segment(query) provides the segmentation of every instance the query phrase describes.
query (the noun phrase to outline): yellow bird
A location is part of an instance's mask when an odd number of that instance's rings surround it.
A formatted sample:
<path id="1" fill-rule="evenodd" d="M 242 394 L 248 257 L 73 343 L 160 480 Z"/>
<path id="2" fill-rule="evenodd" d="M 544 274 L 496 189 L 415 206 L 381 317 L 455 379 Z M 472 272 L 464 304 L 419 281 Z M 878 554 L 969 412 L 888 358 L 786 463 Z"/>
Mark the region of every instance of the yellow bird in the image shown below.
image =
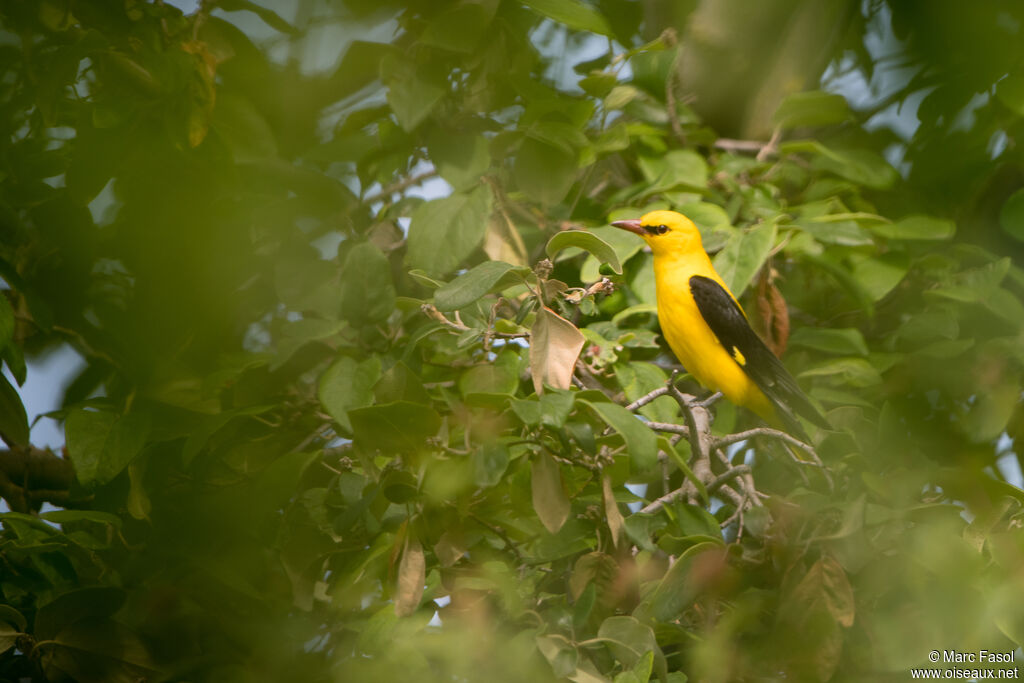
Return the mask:
<path id="1" fill-rule="evenodd" d="M 703 385 L 722 394 L 735 404 L 747 407 L 774 426 L 780 426 L 805 441 L 809 440 L 796 416 L 801 416 L 820 427 L 829 428 L 829 424 L 808 399 L 780 361 L 751 328 L 744 312 L 715 269 L 703 247 L 699 231 L 690 219 L 674 211 L 659 210 L 648 213 L 639 219 L 616 221 L 611 225 L 640 235 L 651 248 L 654 259 L 658 317 L 664 337 L 683 366 Z"/>

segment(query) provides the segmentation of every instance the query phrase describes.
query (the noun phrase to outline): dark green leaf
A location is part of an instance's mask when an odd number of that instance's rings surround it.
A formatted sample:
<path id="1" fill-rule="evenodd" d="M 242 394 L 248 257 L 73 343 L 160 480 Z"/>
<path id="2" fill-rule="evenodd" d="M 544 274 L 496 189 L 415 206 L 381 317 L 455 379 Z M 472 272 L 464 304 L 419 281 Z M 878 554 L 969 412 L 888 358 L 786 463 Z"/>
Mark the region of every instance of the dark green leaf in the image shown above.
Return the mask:
<path id="1" fill-rule="evenodd" d="M 436 434 L 441 425 L 441 419 L 437 412 L 430 407 L 406 401 L 397 402 L 349 410 L 348 414 L 352 424 L 355 443 L 362 448 L 377 449 L 388 452 L 402 452 L 407 453 L 422 450 L 426 445 L 426 440 Z"/>
<path id="2" fill-rule="evenodd" d="M 1000 211 L 999 219 L 999 223 L 1003 231 L 1020 241 L 1024 242 L 1024 188 L 1013 193 L 1004 203 Z"/>
<path id="3" fill-rule="evenodd" d="M 94 586 L 77 589 L 60 595 L 39 607 L 35 618 L 34 631 L 37 638 L 41 640 L 52 638 L 66 626 L 85 619 L 93 619 L 111 616 L 118 611 L 125 602 L 126 594 L 123 589 L 109 586 Z"/>
<path id="4" fill-rule="evenodd" d="M 25 409 L 17 390 L 10 384 L 4 375 L 0 373 L 0 437 L 11 446 L 24 447 L 29 445 L 30 437 L 29 426 Z"/>
<path id="5" fill-rule="evenodd" d="M 483 2 L 474 2 L 464 1 L 448 8 L 433 17 L 419 39 L 421 43 L 457 52 L 469 53 L 473 51 L 483 36 L 494 15 L 498 3 L 493 0 Z"/>
<path id="6" fill-rule="evenodd" d="M 121 415 L 107 411 L 98 411 L 75 408 L 69 412 L 65 424 L 68 452 L 74 462 L 77 478 L 86 487 L 107 483 L 116 476 L 139 454 L 146 443 L 150 429 L 150 416 L 145 412 L 132 412 Z"/>
<path id="7" fill-rule="evenodd" d="M 13 338 L 15 326 L 14 312 L 6 295 L 3 290 L 0 290 L 0 351 L 3 351 Z"/>

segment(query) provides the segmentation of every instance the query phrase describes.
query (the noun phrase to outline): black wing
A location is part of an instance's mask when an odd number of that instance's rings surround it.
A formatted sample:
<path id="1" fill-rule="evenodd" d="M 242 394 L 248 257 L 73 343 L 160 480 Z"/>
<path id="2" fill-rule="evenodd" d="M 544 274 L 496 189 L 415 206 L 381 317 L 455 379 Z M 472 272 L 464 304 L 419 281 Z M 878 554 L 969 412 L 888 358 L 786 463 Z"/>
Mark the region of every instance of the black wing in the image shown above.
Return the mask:
<path id="1" fill-rule="evenodd" d="M 810 402 L 782 363 L 753 330 L 739 306 L 722 286 L 710 278 L 698 275 L 690 278 L 689 283 L 692 295 L 700 313 L 720 342 L 755 383 L 776 407 L 780 419 L 794 435 L 806 440 L 806 435 L 795 416 L 799 415 L 817 425 L 827 429 L 831 426 Z"/>

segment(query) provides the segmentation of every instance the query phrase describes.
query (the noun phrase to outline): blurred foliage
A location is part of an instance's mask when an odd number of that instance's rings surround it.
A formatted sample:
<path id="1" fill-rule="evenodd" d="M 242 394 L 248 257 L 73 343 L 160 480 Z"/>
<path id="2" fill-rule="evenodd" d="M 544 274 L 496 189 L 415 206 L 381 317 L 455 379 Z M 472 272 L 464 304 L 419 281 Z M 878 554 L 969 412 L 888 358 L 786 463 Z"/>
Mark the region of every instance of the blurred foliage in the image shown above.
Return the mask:
<path id="1" fill-rule="evenodd" d="M 408 3 L 297 1 L 289 13 L 244 0 L 205 2 L 187 15 L 164 0 L 14 0 L 2 4 L 0 198 L 0 351 L 8 372 L 0 381 L 0 491 L 13 511 L 0 515 L 0 680 L 578 681 L 901 680 L 934 649 L 1009 651 L 1024 644 L 1024 494 L 1003 477 L 1023 424 L 1024 275 L 1019 266 L 1022 229 L 1020 7 L 942 3 L 867 3 L 860 29 L 888 17 L 932 91 L 900 174 L 881 154 L 893 142 L 838 96 L 812 89 L 787 95 L 763 114 L 777 133 L 771 142 L 718 137 L 730 124 L 693 109 L 678 67 L 686 30 L 662 31 L 650 8 L 628 0 L 467 0 Z M 669 395 L 631 411 L 625 405 L 665 385 L 675 362 L 657 334 L 650 253 L 607 222 L 667 206 L 691 216 L 747 310 L 836 428 L 814 436 L 835 486 L 767 440 L 741 440 L 701 475 L 687 441 L 671 437 L 686 420 Z M 63 394 L 66 459 L 34 448 L 19 393 L 28 357 L 70 343 L 87 362 Z M 761 496 L 732 498 L 710 480 L 745 462 Z M 752 417 L 718 401 L 712 430 L 721 440 L 757 424 Z M 988 93 L 970 121 L 954 115 L 975 92 Z M 334 66 L 314 69 L 309 54 L 327 52 Z M 1003 136 L 996 155 L 985 145 L 996 125 Z M 446 190 L 424 199 L 423 183 Z M 679 3 L 681 15 L 707 3 Z"/>

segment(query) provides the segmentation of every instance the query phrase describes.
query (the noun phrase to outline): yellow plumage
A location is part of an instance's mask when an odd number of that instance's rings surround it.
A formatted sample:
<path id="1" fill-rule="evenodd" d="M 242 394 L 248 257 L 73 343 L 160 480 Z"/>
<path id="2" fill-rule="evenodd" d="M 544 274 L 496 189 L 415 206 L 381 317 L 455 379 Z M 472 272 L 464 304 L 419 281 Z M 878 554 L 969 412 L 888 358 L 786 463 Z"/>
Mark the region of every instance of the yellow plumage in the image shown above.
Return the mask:
<path id="1" fill-rule="evenodd" d="M 700 234 L 695 225 L 683 215 L 672 211 L 653 211 L 636 220 L 618 221 L 612 225 L 639 234 L 653 250 L 658 316 L 664 337 L 683 366 L 704 386 L 719 391 L 733 403 L 749 408 L 771 424 L 783 424 L 798 435 L 803 436 L 801 427 L 794 417 L 797 413 L 820 425 L 827 424 L 806 398 L 787 371 L 751 329 L 737 301 L 716 271 L 702 245 Z"/>

